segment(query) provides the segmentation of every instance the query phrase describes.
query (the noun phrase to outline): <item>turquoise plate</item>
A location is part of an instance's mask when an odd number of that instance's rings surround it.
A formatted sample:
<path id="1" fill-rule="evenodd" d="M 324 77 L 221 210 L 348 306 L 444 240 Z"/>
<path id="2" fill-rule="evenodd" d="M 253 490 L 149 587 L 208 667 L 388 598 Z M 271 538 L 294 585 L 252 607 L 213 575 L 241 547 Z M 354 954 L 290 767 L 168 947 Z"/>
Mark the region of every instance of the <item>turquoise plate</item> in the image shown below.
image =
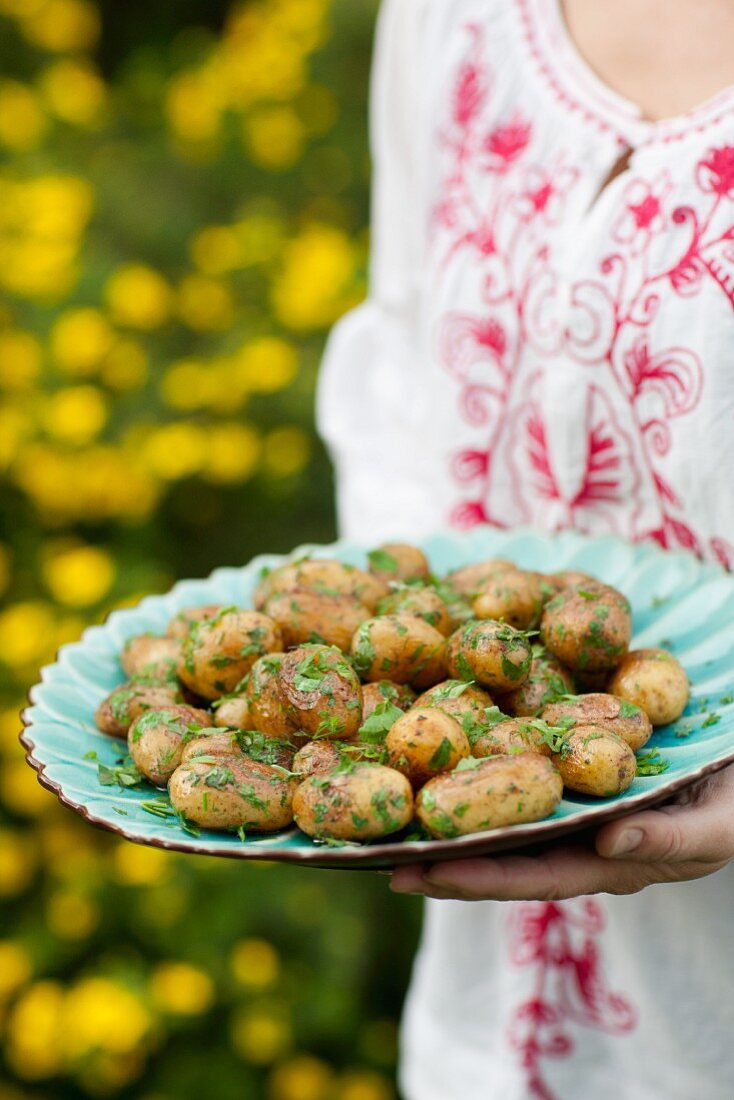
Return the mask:
<path id="1" fill-rule="evenodd" d="M 651 544 L 631 545 L 610 537 L 590 538 L 571 531 L 552 536 L 521 529 L 509 533 L 481 527 L 465 535 L 440 534 L 421 543 L 438 573 L 494 555 L 508 556 L 523 567 L 545 571 L 579 568 L 619 587 L 632 601 L 635 627 L 633 646 L 666 646 L 682 661 L 692 683 L 692 696 L 684 716 L 674 725 L 657 730 L 651 743 L 670 763 L 662 775 L 636 779 L 629 790 L 616 798 L 565 797 L 551 818 L 445 841 L 382 842 L 364 846 L 330 848 L 314 843 L 297 829 L 242 841 L 235 835 L 202 831 L 198 838 L 185 833 L 177 823 L 149 815 L 140 805 L 153 796 L 151 790 L 122 789 L 99 786 L 96 763 L 83 757 L 93 750 L 104 763 L 113 764 L 120 754 L 120 743 L 95 731 L 93 715 L 97 704 L 124 678 L 117 657 L 126 638 L 146 631 L 163 632 L 171 615 L 187 606 L 212 603 L 248 605 L 261 568 L 287 560 L 275 555 L 260 556 L 243 568 L 219 568 L 206 580 L 182 580 L 167 595 L 145 597 L 137 607 L 114 612 L 105 624 L 87 629 L 80 642 L 63 647 L 56 662 L 42 670 L 42 681 L 32 689 L 21 739 L 41 783 L 90 822 L 140 843 L 186 852 L 238 858 L 303 863 L 321 867 L 378 868 L 402 863 L 474 856 L 547 840 L 600 823 L 663 800 L 734 760 L 734 576 L 685 552 L 665 552 Z M 363 567 L 365 548 L 346 540 L 330 546 L 299 548 L 292 556 L 334 557 Z"/>

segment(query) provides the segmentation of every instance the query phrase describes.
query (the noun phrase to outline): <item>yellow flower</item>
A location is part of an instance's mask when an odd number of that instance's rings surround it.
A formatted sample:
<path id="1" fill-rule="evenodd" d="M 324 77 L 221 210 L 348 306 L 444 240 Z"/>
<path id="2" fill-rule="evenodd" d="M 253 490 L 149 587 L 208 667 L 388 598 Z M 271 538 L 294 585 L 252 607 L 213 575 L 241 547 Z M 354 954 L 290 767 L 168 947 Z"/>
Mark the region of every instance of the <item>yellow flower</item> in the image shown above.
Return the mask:
<path id="1" fill-rule="evenodd" d="M 151 975 L 150 982 L 151 995 L 155 1005 L 165 1012 L 176 1015 L 189 1016 L 199 1015 L 208 1011 L 214 1000 L 214 986 L 210 977 L 202 970 L 186 962 L 163 962 L 156 966 Z"/>
<path id="2" fill-rule="evenodd" d="M 61 389 L 47 399 L 43 413 L 44 426 L 49 435 L 66 443 L 79 446 L 91 442 L 104 428 L 107 418 L 107 403 L 103 393 L 92 385 L 85 385 Z"/>
<path id="3" fill-rule="evenodd" d="M 283 267 L 272 288 L 272 301 L 277 317 L 286 325 L 295 330 L 326 329 L 354 300 L 354 282 L 357 270 L 358 256 L 356 248 L 345 233 L 335 227 L 313 222 L 286 246 Z"/>
<path id="4" fill-rule="evenodd" d="M 274 477 L 288 477 L 301 472 L 308 464 L 311 453 L 311 440 L 304 431 L 296 426 L 285 426 L 271 430 L 265 439 L 263 464 L 267 472 Z"/>
<path id="5" fill-rule="evenodd" d="M 100 121 L 106 102 L 106 86 L 95 68 L 87 61 L 66 58 L 57 61 L 45 69 L 39 81 L 41 91 L 48 108 L 58 117 L 67 122 L 84 127 L 93 127 Z"/>
<path id="6" fill-rule="evenodd" d="M 269 1092 L 272 1100 L 331 1100 L 334 1076 L 331 1066 L 319 1059 L 305 1055 L 293 1058 L 279 1066 L 272 1073 L 269 1080 L 270 1087 Z"/>
<path id="7" fill-rule="evenodd" d="M 271 14 L 262 5 L 259 9 L 249 6 L 241 8 L 232 7 L 218 55 L 217 62 L 222 74 L 222 81 L 227 88 L 233 104 L 243 109 L 259 101 L 274 100 L 285 101 L 297 95 L 306 82 L 306 61 L 308 50 L 303 45 L 287 40 L 281 29 L 277 28 Z"/>
<path id="8" fill-rule="evenodd" d="M 116 340 L 103 362 L 100 369 L 100 379 L 110 388 L 118 390 L 129 390 L 139 388 L 146 382 L 148 375 L 148 358 L 142 346 L 130 337 Z"/>
<path id="9" fill-rule="evenodd" d="M 280 973 L 280 962 L 276 950 L 268 941 L 257 938 L 250 938 L 236 942 L 231 957 L 231 968 L 237 982 L 253 990 L 262 990 L 276 983 Z"/>
<path id="10" fill-rule="evenodd" d="M 81 1058 L 98 1049 L 117 1054 L 135 1052 L 150 1036 L 153 1025 L 152 1015 L 140 997 L 118 983 L 103 977 L 88 977 L 82 979 L 68 991 L 62 1009 L 62 1037 L 64 1053 L 71 1059 Z"/>
<path id="11" fill-rule="evenodd" d="M 122 840 L 115 849 L 113 863 L 114 875 L 117 881 L 124 885 L 135 886 L 154 885 L 167 877 L 171 866 L 171 855 L 157 848 L 134 844 Z"/>
<path id="12" fill-rule="evenodd" d="M 37 338 L 28 332 L 17 330 L 0 331 L 0 386 L 6 390 L 26 390 L 37 380 L 40 371 L 42 355 L 41 346 Z"/>
<path id="13" fill-rule="evenodd" d="M 26 38 L 35 45 L 51 52 L 69 52 L 88 49 L 95 45 L 100 31 L 100 18 L 96 6 L 88 0 L 47 0 L 41 7 L 30 12 L 21 22 L 21 28 Z"/>
<path id="14" fill-rule="evenodd" d="M 8 467 L 21 450 L 22 446 L 33 433 L 33 422 L 28 410 L 8 403 L 0 406 L 0 469 Z"/>
<path id="15" fill-rule="evenodd" d="M 144 458 L 151 472 L 165 480 L 175 480 L 192 476 L 201 471 L 207 461 L 207 437 L 204 429 L 190 422 L 182 422 L 165 425 L 153 431 L 145 443 L 143 450 Z"/>
<path id="16" fill-rule="evenodd" d="M 326 29 L 325 18 L 328 6 L 325 0 L 277 0 L 274 9 L 274 21 L 279 29 L 295 42 L 299 43 L 303 49 L 313 50 L 322 42 Z"/>
<path id="17" fill-rule="evenodd" d="M 216 280 L 198 275 L 189 275 L 180 283 L 178 308 L 181 318 L 188 327 L 199 332 L 217 332 L 230 329 L 234 321 L 234 304 L 230 290 L 226 285 Z"/>
<path id="18" fill-rule="evenodd" d="M 24 668 L 37 662 L 47 653 L 48 639 L 52 635 L 55 623 L 51 606 L 40 601 L 32 602 L 14 603 L 0 612 L 0 661 L 12 669 Z"/>
<path id="19" fill-rule="evenodd" d="M 221 91 L 212 73 L 204 70 L 182 72 L 172 77 L 168 85 L 165 102 L 165 108 L 169 124 L 175 135 L 183 141 L 196 143 L 211 142 L 218 136 L 223 105 Z"/>
<path id="20" fill-rule="evenodd" d="M 233 1047 L 246 1061 L 256 1065 L 268 1065 L 283 1054 L 290 1044 L 291 1038 L 291 1029 L 284 1012 L 252 1007 L 235 1012 L 230 1023 L 230 1033 Z"/>
<path id="21" fill-rule="evenodd" d="M 288 106 L 271 106 L 246 116 L 244 122 L 244 140 L 251 160 L 257 165 L 272 170 L 287 170 L 297 163 L 302 156 L 305 140 L 304 128 L 296 113 Z"/>
<path id="22" fill-rule="evenodd" d="M 5 1001 L 30 979 L 32 972 L 32 963 L 27 951 L 19 944 L 11 940 L 1 940 L 0 945 L 0 1003 Z"/>
<path id="23" fill-rule="evenodd" d="M 340 1080 L 336 1094 L 336 1100 L 394 1100 L 395 1092 L 387 1079 L 378 1073 L 362 1070 L 356 1070 L 348 1073 Z"/>
<path id="24" fill-rule="evenodd" d="M 50 336 L 51 350 L 55 361 L 67 372 L 74 375 L 88 375 L 93 373 L 110 350 L 113 344 L 115 334 L 107 319 L 100 311 L 93 308 L 81 308 L 62 313 L 57 319 L 52 327 Z"/>
<path id="25" fill-rule="evenodd" d="M 208 453 L 206 463 L 202 472 L 204 477 L 213 482 L 238 484 L 250 478 L 256 472 L 261 452 L 261 442 L 257 432 L 252 426 L 232 422 L 213 427 L 210 431 L 208 441 Z"/>
<path id="26" fill-rule="evenodd" d="M 197 232 L 191 241 L 189 250 L 193 261 L 203 273 L 214 276 L 224 274 L 239 266 L 241 255 L 240 245 L 237 233 L 230 226 L 209 226 Z"/>
<path id="27" fill-rule="evenodd" d="M 13 152 L 20 153 L 37 148 L 45 135 L 47 127 L 47 120 L 33 91 L 22 83 L 12 80 L 2 80 L 0 84 L 0 143 Z"/>
<path id="28" fill-rule="evenodd" d="M 164 324 L 170 317 L 173 305 L 173 293 L 168 283 L 158 272 L 142 264 L 128 264 L 117 269 L 108 281 L 105 288 L 105 296 L 115 320 L 124 325 L 143 330 L 153 330 Z"/>
<path id="29" fill-rule="evenodd" d="M 109 446 L 96 446 L 71 454 L 46 444 L 33 444 L 25 447 L 14 464 L 13 473 L 15 482 L 29 495 L 40 512 L 51 522 L 62 520 L 99 520 L 120 517 L 136 520 L 146 517 L 156 504 L 159 489 L 155 481 L 141 466 L 141 457 L 137 450 L 130 454 Z"/>
<path id="30" fill-rule="evenodd" d="M 12 1069 L 22 1078 L 34 1080 L 53 1076 L 62 1070 L 63 1061 L 60 1040 L 64 996 L 64 990 L 59 983 L 51 981 L 39 981 L 33 985 L 17 1000 L 8 1017 L 6 1055 Z"/>
<path id="31" fill-rule="evenodd" d="M 72 176 L 42 176 L 20 182 L 0 178 L 0 283 L 12 293 L 26 298 L 57 299 L 69 292 L 77 277 L 76 259 L 81 236 L 91 215 L 93 196 L 89 182 Z"/>
<path id="32" fill-rule="evenodd" d="M 46 910 L 46 917 L 49 929 L 61 939 L 74 941 L 86 939 L 99 922 L 99 910 L 85 895 L 72 891 L 58 891 L 49 898 Z"/>
<path id="33" fill-rule="evenodd" d="M 0 772 L 0 795 L 5 806 L 12 812 L 21 817 L 34 817 L 54 809 L 56 804 L 53 796 L 40 785 L 34 771 L 28 766 L 23 757 L 5 761 Z M 19 721 L 16 715 L 15 749 L 20 751 L 20 746 L 17 740 Z"/>
<path id="34" fill-rule="evenodd" d="M 114 581 L 116 573 L 115 564 L 109 553 L 101 547 L 80 545 L 61 545 L 48 555 L 42 565 L 42 576 L 47 587 L 58 603 L 75 608 L 88 607 L 98 603 L 109 591 Z"/>
<path id="35" fill-rule="evenodd" d="M 263 213 L 257 214 L 252 213 L 243 219 L 234 226 L 239 240 L 243 266 L 251 266 L 266 263 L 276 258 L 281 252 L 284 235 L 284 224 L 280 217 Z"/>
<path id="36" fill-rule="evenodd" d="M 165 372 L 160 385 L 161 396 L 170 407 L 183 411 L 191 411 L 205 407 L 208 403 L 211 392 L 209 372 L 202 363 L 192 360 L 183 360 L 173 363 Z"/>
<path id="37" fill-rule="evenodd" d="M 0 896 L 9 897 L 19 894 L 28 886 L 35 872 L 36 860 L 36 851 L 30 840 L 17 831 L 3 828 L 0 832 Z"/>
<path id="38" fill-rule="evenodd" d="M 281 390 L 292 384 L 298 369 L 298 355 L 293 345 L 277 337 L 263 337 L 246 344 L 238 353 L 236 365 L 237 376 L 240 383 L 246 390 L 268 393 Z"/>

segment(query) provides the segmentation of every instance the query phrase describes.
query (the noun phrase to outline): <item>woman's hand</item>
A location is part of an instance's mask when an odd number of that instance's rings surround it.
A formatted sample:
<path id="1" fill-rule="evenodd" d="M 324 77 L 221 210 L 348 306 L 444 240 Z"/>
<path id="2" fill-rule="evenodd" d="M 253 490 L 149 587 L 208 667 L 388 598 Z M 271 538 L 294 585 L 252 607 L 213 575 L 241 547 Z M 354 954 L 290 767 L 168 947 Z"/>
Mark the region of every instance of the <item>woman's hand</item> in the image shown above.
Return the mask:
<path id="1" fill-rule="evenodd" d="M 652 884 L 696 879 L 715 872 L 734 859 L 734 764 L 683 792 L 674 801 L 658 809 L 634 814 L 599 828 L 592 849 L 572 842 L 555 846 L 538 856 L 512 854 L 396 868 L 391 887 L 395 892 L 423 894 L 430 898 L 466 900 L 558 900 L 597 893 L 632 894 Z"/>

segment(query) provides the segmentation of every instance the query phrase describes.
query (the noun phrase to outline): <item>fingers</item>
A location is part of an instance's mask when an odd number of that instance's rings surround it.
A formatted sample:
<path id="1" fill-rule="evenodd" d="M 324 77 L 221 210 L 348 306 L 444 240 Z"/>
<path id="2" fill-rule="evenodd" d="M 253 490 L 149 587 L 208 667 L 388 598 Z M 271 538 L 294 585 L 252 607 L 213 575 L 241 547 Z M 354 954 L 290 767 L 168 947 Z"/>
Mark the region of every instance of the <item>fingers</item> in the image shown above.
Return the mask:
<path id="1" fill-rule="evenodd" d="M 581 847 L 556 848 L 538 857 L 514 855 L 493 858 L 453 861 L 422 867 L 402 868 L 393 875 L 392 889 L 397 892 L 420 893 L 439 899 L 453 898 L 461 900 L 561 900 L 577 896 L 604 892 L 621 894 L 634 893 L 652 882 L 648 869 L 643 866 L 604 859 L 592 851 Z"/>
<path id="2" fill-rule="evenodd" d="M 658 810 L 631 815 L 601 828 L 596 837 L 596 851 L 605 858 L 637 863 L 707 864 L 720 865 L 734 857 L 734 772 L 713 777 L 702 786 L 696 799 L 684 805 L 670 805 Z"/>

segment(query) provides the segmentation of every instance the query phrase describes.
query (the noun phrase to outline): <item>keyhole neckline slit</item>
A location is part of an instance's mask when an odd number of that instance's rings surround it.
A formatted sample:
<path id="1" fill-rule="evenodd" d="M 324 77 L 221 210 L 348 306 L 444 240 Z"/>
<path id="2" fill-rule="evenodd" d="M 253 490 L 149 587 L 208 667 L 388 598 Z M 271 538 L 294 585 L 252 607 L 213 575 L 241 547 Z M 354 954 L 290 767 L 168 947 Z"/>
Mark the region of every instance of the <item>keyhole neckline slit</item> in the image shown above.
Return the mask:
<path id="1" fill-rule="evenodd" d="M 535 63 L 559 100 L 570 110 L 580 114 L 591 124 L 616 137 L 622 151 L 628 149 L 633 152 L 644 145 L 681 140 L 692 131 L 699 132 L 715 124 L 734 110 L 734 82 L 687 112 L 659 120 L 650 120 L 643 116 L 640 106 L 616 90 L 598 75 L 579 49 L 569 30 L 560 0 L 515 0 L 522 24 L 523 35 Z"/>

